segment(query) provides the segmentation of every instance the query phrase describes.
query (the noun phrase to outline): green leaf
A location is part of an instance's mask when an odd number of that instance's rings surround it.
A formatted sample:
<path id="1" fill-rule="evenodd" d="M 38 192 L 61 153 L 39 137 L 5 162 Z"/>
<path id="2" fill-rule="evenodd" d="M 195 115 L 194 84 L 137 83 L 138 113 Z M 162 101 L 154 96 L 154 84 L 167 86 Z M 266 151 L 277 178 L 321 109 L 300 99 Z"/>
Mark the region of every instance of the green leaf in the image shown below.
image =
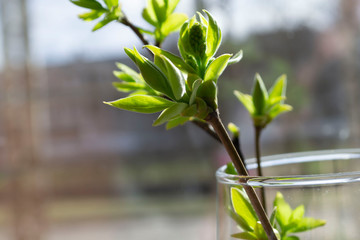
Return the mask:
<path id="1" fill-rule="evenodd" d="M 194 105 L 189 106 L 185 109 L 184 110 L 181 114 L 181 116 L 186 117 L 192 117 L 196 115 L 197 113 L 197 108 L 196 104 L 192 104 Z"/>
<path id="2" fill-rule="evenodd" d="M 270 223 L 274 228 L 275 225 L 276 215 L 277 211 L 277 207 L 274 207 L 274 208 L 269 219 Z"/>
<path id="3" fill-rule="evenodd" d="M 240 233 L 232 234 L 231 237 L 240 239 L 249 240 L 258 240 L 257 236 L 254 233 L 250 232 L 244 232 Z"/>
<path id="4" fill-rule="evenodd" d="M 198 87 L 197 96 L 203 99 L 207 104 L 210 107 L 214 110 L 218 109 L 217 108 L 217 87 L 215 82 L 211 81 L 203 81 L 199 88 Z"/>
<path id="5" fill-rule="evenodd" d="M 141 74 L 142 74 L 143 78 L 150 87 L 164 94 L 173 99 L 175 99 L 171 87 L 168 82 L 168 80 L 162 71 L 152 62 L 140 54 L 136 49 L 132 50 L 125 47 L 125 51 L 129 57 L 133 60 L 140 70 Z"/>
<path id="6" fill-rule="evenodd" d="M 300 240 L 300 238 L 296 236 L 287 236 L 282 239 L 283 240 Z"/>
<path id="7" fill-rule="evenodd" d="M 169 52 L 159 48 L 155 46 L 149 45 L 144 46 L 151 51 L 154 55 L 162 55 L 166 57 L 178 68 L 183 71 L 187 72 L 194 73 L 194 71 L 191 66 L 188 65 L 184 60 L 177 56 Z"/>
<path id="8" fill-rule="evenodd" d="M 270 99 L 278 97 L 284 97 L 285 95 L 287 82 L 286 75 L 281 75 L 276 81 L 273 85 L 272 87 L 269 91 L 269 97 Z"/>
<path id="9" fill-rule="evenodd" d="M 152 0 L 148 0 L 146 8 L 143 9 L 142 16 L 147 22 L 156 27 L 158 24 L 158 23 L 155 12 L 153 7 Z"/>
<path id="10" fill-rule="evenodd" d="M 170 107 L 166 109 L 161 113 L 157 119 L 153 124 L 153 126 L 157 126 L 169 121 L 179 116 L 182 111 L 187 107 L 188 107 L 188 104 L 184 103 L 176 103 Z"/>
<path id="11" fill-rule="evenodd" d="M 315 228 L 320 227 L 326 224 L 326 222 L 325 220 L 310 218 L 302 218 L 301 220 L 296 227 L 296 228 L 291 229 L 291 233 L 292 231 L 294 233 L 307 231 Z"/>
<path id="12" fill-rule="evenodd" d="M 238 175 L 238 174 L 232 162 L 229 162 L 226 166 L 226 168 L 224 172 L 231 175 Z"/>
<path id="13" fill-rule="evenodd" d="M 256 214 L 248 198 L 244 192 L 237 188 L 232 187 L 231 190 L 231 201 L 235 212 L 247 222 L 250 227 L 254 227 L 255 226 L 258 219 Z"/>
<path id="14" fill-rule="evenodd" d="M 243 51 L 241 50 L 238 52 L 229 59 L 228 64 L 229 65 L 237 63 L 243 58 Z"/>
<path id="15" fill-rule="evenodd" d="M 153 7 L 157 20 L 158 23 L 162 23 L 166 20 L 167 14 L 165 1 L 163 0 L 152 0 L 152 3 Z"/>
<path id="16" fill-rule="evenodd" d="M 206 55 L 209 59 L 213 56 L 214 56 L 218 49 L 221 41 L 221 31 L 217 23 L 209 12 L 205 10 L 202 10 L 207 14 L 208 18 L 208 23 L 206 47 Z"/>
<path id="17" fill-rule="evenodd" d="M 260 222 L 261 221 L 257 221 L 254 229 L 254 233 L 257 237 L 258 240 L 266 240 L 268 239 L 264 230 Z M 279 237 L 278 239 L 280 239 Z"/>
<path id="18" fill-rule="evenodd" d="M 102 5 L 98 2 L 94 0 L 70 0 L 72 3 L 78 6 L 85 8 L 96 10 L 106 10 L 106 9 L 102 7 Z"/>
<path id="19" fill-rule="evenodd" d="M 248 111 L 251 114 L 249 115 L 253 115 L 255 112 L 255 108 L 253 103 L 252 96 L 248 95 L 249 94 L 244 94 L 239 91 L 235 90 L 234 93 L 235 95 L 238 99 L 244 106 Z"/>
<path id="20" fill-rule="evenodd" d="M 118 4 L 118 0 L 104 0 L 105 4 L 107 5 L 108 9 L 112 9 L 110 8 L 114 7 L 118 6 L 119 2 Z"/>
<path id="21" fill-rule="evenodd" d="M 109 23 L 114 20 L 114 19 L 107 17 L 105 17 L 105 18 L 96 24 L 92 30 L 93 31 L 99 30 L 99 29 L 103 27 Z"/>
<path id="22" fill-rule="evenodd" d="M 228 212 L 230 216 L 238 225 L 242 230 L 247 231 L 253 232 L 253 230 L 254 230 L 252 226 L 249 226 L 249 224 L 244 218 L 240 216 L 231 209 L 229 205 L 229 207 Z"/>
<path id="23" fill-rule="evenodd" d="M 281 228 L 282 229 L 286 229 L 286 227 L 289 223 L 290 217 L 292 213 L 292 210 L 290 206 L 284 199 L 283 195 L 279 192 L 277 192 L 276 197 L 274 201 L 274 207 L 276 207 L 277 208 L 276 219 Z"/>
<path id="24" fill-rule="evenodd" d="M 173 119 L 168 122 L 166 126 L 166 129 L 169 130 L 180 125 L 182 125 L 186 123 L 188 120 L 189 122 L 189 117 L 180 117 Z"/>
<path id="25" fill-rule="evenodd" d="M 127 92 L 139 90 L 143 90 L 147 88 L 146 87 L 145 85 L 141 83 L 131 82 L 113 82 L 113 86 L 119 91 L 123 92 Z"/>
<path id="26" fill-rule="evenodd" d="M 117 61 L 116 65 L 123 73 L 129 76 L 129 80 L 140 83 L 144 82 L 144 81 L 140 74 L 135 71 L 126 65 L 118 62 Z M 118 71 L 114 71 L 114 73 L 115 76 L 121 79 L 123 78 L 118 77 L 115 73 L 117 74 L 119 73 Z M 125 79 L 124 81 L 126 81 Z"/>
<path id="27" fill-rule="evenodd" d="M 197 79 L 197 81 L 196 79 L 192 85 L 192 90 L 189 102 L 190 106 L 191 105 L 193 104 L 197 95 L 198 88 L 199 88 L 202 82 L 202 80 L 201 79 Z"/>
<path id="28" fill-rule="evenodd" d="M 207 67 L 204 79 L 206 81 L 213 81 L 216 83 L 220 75 L 222 74 L 226 67 L 231 56 L 231 54 L 223 54 L 217 58 Z"/>
<path id="29" fill-rule="evenodd" d="M 80 16 L 78 17 L 85 21 L 92 21 L 100 17 L 105 11 L 101 10 L 92 10 L 92 11 L 77 15 Z"/>
<path id="30" fill-rule="evenodd" d="M 174 13 L 170 15 L 162 25 L 161 28 L 161 33 L 166 36 L 175 31 L 179 30 L 180 28 L 183 24 L 188 18 L 189 17 L 185 14 L 181 13 Z"/>
<path id="31" fill-rule="evenodd" d="M 206 102 L 202 99 L 198 97 L 195 99 L 195 103 L 197 108 L 197 112 L 195 116 L 196 117 L 200 119 L 205 119 L 211 111 L 208 107 Z"/>
<path id="32" fill-rule="evenodd" d="M 171 87 L 174 97 L 175 95 L 176 100 L 179 100 L 185 95 L 186 91 L 185 83 L 185 79 L 183 75 L 179 69 L 168 59 L 164 56 L 161 56 L 166 66 L 166 68 L 167 72 L 165 73 L 167 77 L 169 84 Z"/>
<path id="33" fill-rule="evenodd" d="M 239 128 L 234 124 L 235 123 L 230 122 L 227 127 L 228 127 L 228 130 L 232 133 L 233 137 L 238 138 L 240 134 Z"/>
<path id="34" fill-rule="evenodd" d="M 269 114 L 271 119 L 273 119 L 279 115 L 290 111 L 292 110 L 292 106 L 285 104 L 281 104 L 280 106 L 280 104 L 276 106 L 272 109 L 271 110 Z"/>
<path id="35" fill-rule="evenodd" d="M 180 0 L 166 0 L 168 5 L 167 8 L 167 13 L 168 17 L 172 12 L 173 14 L 173 12 L 177 6 Z"/>
<path id="36" fill-rule="evenodd" d="M 165 99 L 161 97 L 154 96 L 140 95 L 135 95 L 133 96 L 132 96 L 116 100 L 117 101 L 108 102 L 104 102 L 104 103 L 114 107 L 119 108 L 125 110 L 137 112 L 142 113 L 155 113 L 163 110 L 173 105 L 175 103 L 173 102 Z"/>
<path id="37" fill-rule="evenodd" d="M 252 93 L 252 97 L 254 108 L 255 108 L 254 115 L 261 116 L 261 115 L 265 115 L 265 112 L 264 112 L 268 98 L 268 94 L 266 88 L 260 75 L 256 73 L 254 81 L 254 85 Z"/>
<path id="38" fill-rule="evenodd" d="M 297 223 L 302 220 L 305 212 L 305 210 L 304 205 L 299 205 L 298 207 L 294 209 L 290 217 L 290 220 L 288 220 L 292 223 Z"/>

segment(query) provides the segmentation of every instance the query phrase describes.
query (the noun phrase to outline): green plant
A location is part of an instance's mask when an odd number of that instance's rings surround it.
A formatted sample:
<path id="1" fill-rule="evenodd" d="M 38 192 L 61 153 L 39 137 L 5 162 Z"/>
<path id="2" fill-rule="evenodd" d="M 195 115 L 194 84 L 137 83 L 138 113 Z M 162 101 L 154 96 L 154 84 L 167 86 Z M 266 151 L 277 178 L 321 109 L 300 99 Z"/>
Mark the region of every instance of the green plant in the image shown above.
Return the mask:
<path id="1" fill-rule="evenodd" d="M 325 225 L 326 221 L 307 217 L 304 217 L 305 209 L 304 205 L 300 205 L 293 210 L 285 200 L 282 194 L 278 192 L 274 200 L 273 205 L 274 208 L 270 217 L 270 221 L 275 230 L 275 232 L 278 238 L 284 240 L 297 240 L 301 239 L 293 234 L 306 231 Z M 248 240 L 266 240 L 267 238 L 250 203 L 250 202 L 243 190 L 239 188 L 231 187 L 231 206 L 229 206 L 229 213 L 243 231 L 243 232 L 233 234 L 231 237 Z"/>
<path id="2" fill-rule="evenodd" d="M 227 132 L 220 118 L 217 97 L 219 78 L 227 67 L 240 61 L 242 57 L 242 50 L 235 55 L 227 54 L 215 56 L 219 48 L 222 38 L 220 29 L 216 21 L 208 11 L 204 10 L 187 20 L 186 15 L 174 12 L 179 0 L 149 0 L 142 13 L 143 18 L 155 28 L 151 30 L 146 30 L 130 23 L 117 0 L 103 0 L 103 5 L 95 0 L 70 0 L 75 4 L 81 7 L 91 9 L 91 11 L 80 15 L 81 19 L 91 21 L 103 16 L 103 20 L 97 23 L 93 30 L 99 29 L 111 22 L 115 21 L 131 28 L 153 56 L 153 61 L 144 56 L 135 48 L 125 48 L 125 52 L 138 68 L 139 73 L 120 63 L 116 64 L 120 71 L 115 71 L 114 75 L 120 80 L 114 83 L 114 87 L 120 91 L 128 93 L 127 97 L 105 103 L 111 106 L 125 110 L 143 113 L 154 113 L 161 112 L 153 125 L 157 126 L 166 123 L 167 130 L 190 121 L 205 130 L 224 145 L 233 163 L 233 171 L 245 176 L 249 176 L 244 163 Z M 230 214 L 237 219 L 242 219 L 240 225 L 246 231 L 233 236 L 245 239 L 290 239 L 287 234 L 295 231 L 283 222 L 282 209 L 287 209 L 284 204 L 275 207 L 280 209 L 273 212 L 272 217 L 269 219 L 253 188 L 245 183 L 242 189 L 232 189 L 232 210 Z M 259 75 L 256 75 L 254 88 L 252 96 L 235 91 L 236 95 L 249 111 L 253 118 L 255 128 L 263 129 L 274 118 L 281 113 L 290 110 L 289 106 L 283 103 L 285 94 L 286 78 L 281 76 L 268 93 Z M 180 33 L 178 43 L 180 57 L 159 47 L 169 34 L 180 29 Z M 230 129 L 235 138 L 239 137 L 238 130 L 234 125 L 230 125 Z M 144 36 L 153 37 L 153 46 Z M 296 210 L 296 217 L 300 216 L 300 210 Z M 244 177 L 241 182 L 248 182 Z M 282 203 L 279 196 L 277 202 Z M 242 216 L 243 209 L 246 213 Z M 276 219 L 277 225 L 273 225 Z"/>

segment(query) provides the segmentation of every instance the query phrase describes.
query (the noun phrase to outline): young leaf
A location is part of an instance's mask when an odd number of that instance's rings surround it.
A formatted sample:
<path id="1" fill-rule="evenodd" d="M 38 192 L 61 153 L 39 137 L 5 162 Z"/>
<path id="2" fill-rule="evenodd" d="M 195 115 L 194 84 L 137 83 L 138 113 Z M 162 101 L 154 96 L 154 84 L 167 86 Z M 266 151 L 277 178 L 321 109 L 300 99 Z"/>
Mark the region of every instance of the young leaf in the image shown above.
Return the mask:
<path id="1" fill-rule="evenodd" d="M 300 238 L 296 236 L 287 236 L 282 239 L 283 240 L 300 240 Z"/>
<path id="2" fill-rule="evenodd" d="M 286 75 L 281 75 L 276 81 L 273 85 L 271 89 L 269 91 L 269 97 L 270 99 L 278 97 L 283 97 L 285 96 L 287 80 L 286 77 Z"/>
<path id="3" fill-rule="evenodd" d="M 188 18 L 189 17 L 185 14 L 179 13 L 174 13 L 170 15 L 162 25 L 161 28 L 161 33 L 166 36 L 175 31 L 179 30 L 182 25 Z"/>
<path id="4" fill-rule="evenodd" d="M 247 222 L 250 227 L 255 226 L 258 219 L 256 214 L 249 200 L 245 194 L 245 193 L 240 190 L 240 189 L 232 187 L 231 190 L 231 201 L 235 212 Z"/>
<path id="5" fill-rule="evenodd" d="M 292 210 L 290 206 L 284 199 L 283 195 L 279 192 L 277 192 L 276 197 L 274 201 L 274 207 L 276 207 L 277 208 L 276 219 L 282 229 L 286 229 L 286 227 L 289 223 L 290 217 L 292 213 Z"/>
<path id="6" fill-rule="evenodd" d="M 163 110 L 173 105 L 175 103 L 173 102 L 160 97 L 155 96 L 139 95 L 135 95 L 133 96 L 132 96 L 116 100 L 117 101 L 108 102 L 104 102 L 104 103 L 114 107 L 119 108 L 125 110 L 137 112 L 142 113 L 155 113 Z"/>
<path id="7" fill-rule="evenodd" d="M 173 99 L 175 98 L 172 92 L 171 86 L 169 85 L 168 80 L 164 74 L 154 63 L 150 61 L 139 53 L 136 49 L 132 50 L 125 47 L 125 51 L 129 57 L 133 60 L 140 70 L 141 73 L 144 79 L 149 86 L 155 90 L 156 90 L 163 93 L 169 97 Z"/>
<path id="8" fill-rule="evenodd" d="M 278 105 L 272 109 L 271 110 L 269 114 L 271 119 L 272 119 L 283 113 L 284 113 L 288 112 L 292 110 L 292 106 L 285 104 L 280 104 L 282 105 Z"/>
<path id="9" fill-rule="evenodd" d="M 264 109 L 265 109 L 268 98 L 268 94 L 266 88 L 260 75 L 256 73 L 255 77 L 255 81 L 252 93 L 252 97 L 253 103 L 255 110 L 254 114 L 257 115 L 264 115 Z"/>
<path id="10" fill-rule="evenodd" d="M 152 0 L 148 0 L 146 8 L 143 9 L 142 16 L 147 22 L 156 27 L 158 24 L 158 23 L 155 12 L 153 7 Z"/>
<path id="11" fill-rule="evenodd" d="M 139 90 L 143 90 L 147 87 L 143 84 L 134 82 L 113 82 L 113 86 L 119 91 L 123 92 L 127 92 Z"/>
<path id="12" fill-rule="evenodd" d="M 120 63 L 117 62 L 116 65 L 122 72 L 123 73 L 127 75 L 129 77 L 127 78 L 130 82 L 130 80 L 133 82 L 143 83 L 144 81 L 140 74 L 135 71 L 129 67 L 124 64 Z M 122 79 L 122 78 L 118 76 L 120 72 L 118 71 L 114 71 L 114 75 L 119 78 Z M 126 81 L 125 79 L 122 80 Z"/>
<path id="13" fill-rule="evenodd" d="M 233 137 L 234 137 L 238 138 L 240 134 L 240 132 L 239 127 L 234 124 L 235 123 L 230 122 L 228 125 L 228 128 L 231 133 L 232 133 Z"/>
<path id="14" fill-rule="evenodd" d="M 208 18 L 207 42 L 206 51 L 206 55 L 209 59 L 213 56 L 214 56 L 218 49 L 221 41 L 221 31 L 217 23 L 210 13 L 208 11 L 204 10 L 203 11 L 207 14 Z"/>
<path id="15" fill-rule="evenodd" d="M 168 108 L 163 111 L 155 121 L 153 124 L 153 126 L 157 126 L 169 121 L 175 118 L 180 115 L 181 112 L 187 107 L 188 107 L 188 104 L 184 103 L 175 103 L 175 104 Z"/>
<path id="16" fill-rule="evenodd" d="M 102 5 L 98 2 L 94 0 L 70 0 L 72 3 L 78 6 L 85 8 L 96 10 L 106 10 L 106 9 L 102 7 Z"/>
<path id="17" fill-rule="evenodd" d="M 78 15 L 80 19 L 84 20 L 85 21 L 92 21 L 100 17 L 105 11 L 101 10 L 92 10 L 92 11 L 81 14 Z"/>
<path id="18" fill-rule="evenodd" d="M 257 236 L 254 233 L 250 232 L 244 232 L 240 233 L 232 234 L 231 237 L 240 239 L 249 240 L 258 240 Z"/>
<path id="19" fill-rule="evenodd" d="M 291 232 L 295 233 L 300 232 L 308 231 L 309 230 L 322 226 L 326 224 L 326 221 L 320 219 L 308 218 L 302 218 L 297 225 L 296 228 L 291 229 Z"/>
<path id="20" fill-rule="evenodd" d="M 166 126 L 166 129 L 169 130 L 180 125 L 182 125 L 186 123 L 188 120 L 189 122 L 189 117 L 180 117 L 173 119 L 168 122 Z"/>
<path id="21" fill-rule="evenodd" d="M 112 9 L 110 8 L 114 7 L 118 6 L 118 0 L 104 0 L 105 4 L 107 5 L 108 9 Z"/>
<path id="22" fill-rule="evenodd" d="M 109 23 L 114 20 L 114 19 L 106 17 L 105 18 L 96 24 L 92 30 L 93 31 L 99 30 L 99 29 L 103 27 Z"/>
<path id="23" fill-rule="evenodd" d="M 185 80 L 184 76 L 179 69 L 175 67 L 175 66 L 169 59 L 164 56 L 159 56 L 155 55 L 155 59 L 161 59 L 161 65 L 162 65 L 161 69 L 165 74 L 167 77 L 168 82 L 176 99 L 176 100 L 180 100 L 184 95 L 186 92 L 185 84 Z"/>
<path id="24" fill-rule="evenodd" d="M 204 79 L 206 81 L 213 81 L 216 83 L 219 77 L 225 69 L 231 56 L 231 54 L 223 54 L 214 60 L 207 68 Z"/>
<path id="25" fill-rule="evenodd" d="M 189 106 L 185 109 L 184 110 L 183 112 L 182 110 L 181 116 L 186 117 L 192 117 L 196 115 L 197 113 L 197 108 L 196 104 L 192 104 L 194 105 Z"/>
<path id="26" fill-rule="evenodd" d="M 234 93 L 235 95 L 238 99 L 244 106 L 248 111 L 251 114 L 249 115 L 253 115 L 255 112 L 255 108 L 253 103 L 252 96 L 248 95 L 249 94 L 244 94 L 239 91 L 235 90 Z"/>
<path id="27" fill-rule="evenodd" d="M 178 68 L 183 71 L 187 72 L 194 73 L 194 71 L 191 66 L 188 65 L 184 60 L 177 56 L 169 52 L 159 48 L 155 46 L 149 45 L 144 46 L 149 49 L 154 55 L 162 55 L 166 57 Z"/>
<path id="28" fill-rule="evenodd" d="M 169 15 L 174 12 L 174 11 L 180 0 L 167 0 L 167 15 Z"/>
<path id="29" fill-rule="evenodd" d="M 295 223 L 296 224 L 302 220 L 300 219 L 304 219 L 303 218 L 305 211 L 304 205 L 301 205 L 297 207 L 293 210 L 289 220 L 291 223 Z"/>
<path id="30" fill-rule="evenodd" d="M 253 232 L 253 227 L 249 226 L 249 225 L 244 218 L 243 218 L 237 214 L 229 207 L 228 212 L 230 216 L 238 225 L 242 230 L 246 231 Z"/>
<path id="31" fill-rule="evenodd" d="M 257 237 L 257 239 L 263 240 L 268 239 L 264 230 L 260 222 L 261 221 L 257 221 L 254 229 L 254 233 Z M 279 237 L 278 239 L 280 239 Z"/>
<path id="32" fill-rule="evenodd" d="M 237 63 L 243 58 L 243 51 L 241 50 L 238 52 L 229 59 L 228 64 L 229 65 Z"/>
<path id="33" fill-rule="evenodd" d="M 197 96 L 203 99 L 207 104 L 210 107 L 214 110 L 218 109 L 217 108 L 217 87 L 215 82 L 211 81 L 203 81 L 199 88 L 198 87 Z"/>
<path id="34" fill-rule="evenodd" d="M 238 175 L 238 174 L 232 162 L 229 162 L 226 167 L 225 172 L 226 173 L 232 175 Z"/>
<path id="35" fill-rule="evenodd" d="M 275 225 L 276 215 L 277 211 L 277 207 L 274 207 L 274 208 L 269 219 L 270 223 L 274 228 Z"/>
<path id="36" fill-rule="evenodd" d="M 166 13 L 167 15 L 166 9 L 166 5 L 164 0 L 152 0 L 152 3 L 153 7 L 157 20 L 159 23 L 163 23 L 166 19 Z"/>
<path id="37" fill-rule="evenodd" d="M 192 90 L 189 102 L 190 106 L 191 105 L 193 104 L 197 95 L 197 93 L 198 89 L 202 82 L 202 80 L 201 79 L 197 79 L 197 81 L 196 79 L 192 85 Z"/>

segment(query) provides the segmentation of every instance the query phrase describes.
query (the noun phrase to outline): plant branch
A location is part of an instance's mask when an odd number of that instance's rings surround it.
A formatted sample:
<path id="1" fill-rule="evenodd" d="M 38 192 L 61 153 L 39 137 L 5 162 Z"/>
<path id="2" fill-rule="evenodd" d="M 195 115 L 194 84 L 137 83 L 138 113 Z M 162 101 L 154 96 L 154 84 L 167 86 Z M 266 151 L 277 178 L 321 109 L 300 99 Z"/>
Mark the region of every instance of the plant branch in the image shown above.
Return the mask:
<path id="1" fill-rule="evenodd" d="M 124 24 L 124 25 L 129 27 L 136 35 L 141 41 L 143 44 L 144 45 L 149 45 L 149 43 L 144 37 L 142 33 L 140 32 L 138 27 L 137 27 L 129 21 L 125 14 L 124 14 L 120 21 L 120 23 Z"/>
<path id="2" fill-rule="evenodd" d="M 255 127 L 255 149 L 257 164 L 257 168 L 258 176 L 260 176 L 260 177 L 264 176 L 263 173 L 261 163 L 261 153 L 260 142 L 260 138 L 263 128 L 264 127 L 256 126 Z M 260 196 L 262 203 L 263 207 L 265 210 L 266 212 L 266 205 L 265 190 L 262 186 L 260 189 Z"/>
<path id="3" fill-rule="evenodd" d="M 239 174 L 245 177 L 249 176 L 247 171 L 229 136 L 225 128 L 222 123 L 218 112 L 211 112 L 206 119 L 210 125 L 214 128 L 215 132 L 217 133 L 230 157 L 235 167 Z M 255 190 L 251 186 L 247 184 L 248 178 L 241 178 L 240 181 L 243 185 L 242 185 L 248 196 L 260 221 L 269 240 L 277 240 L 276 236 L 264 210 L 257 196 Z"/>
<path id="4" fill-rule="evenodd" d="M 200 128 L 210 135 L 210 136 L 216 140 L 221 143 L 221 141 L 216 132 L 213 131 L 210 127 L 208 123 L 195 119 L 191 120 L 191 122 Z"/>

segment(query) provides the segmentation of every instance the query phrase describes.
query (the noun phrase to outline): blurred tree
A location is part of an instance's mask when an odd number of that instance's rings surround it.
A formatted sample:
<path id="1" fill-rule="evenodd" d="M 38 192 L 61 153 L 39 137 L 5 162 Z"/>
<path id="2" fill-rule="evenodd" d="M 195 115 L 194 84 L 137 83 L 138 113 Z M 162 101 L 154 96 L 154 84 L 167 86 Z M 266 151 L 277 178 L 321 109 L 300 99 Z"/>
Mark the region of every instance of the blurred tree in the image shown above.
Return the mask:
<path id="1" fill-rule="evenodd" d="M 44 122 L 37 120 L 42 115 L 38 110 L 41 105 L 34 105 L 38 102 L 32 100 L 41 94 L 38 90 L 45 86 L 35 76 L 31 63 L 29 43 L 27 5 L 27 0 L 19 0 L 9 1 L 1 0 L 1 15 L 2 31 L 4 50 L 4 71 L 3 78 L 0 82 L 2 99 L 1 104 L 2 119 L 5 138 L 5 160 L 2 164 L 3 170 L 10 173 L 10 183 L 8 189 L 8 198 L 11 212 L 13 231 L 12 239 L 19 240 L 37 240 L 41 239 L 41 234 L 44 227 L 44 219 L 42 213 L 42 204 L 44 200 L 42 184 L 44 183 L 39 168 L 40 159 L 37 151 L 34 146 L 42 146 L 37 141 L 41 140 L 38 127 Z"/>
<path id="2" fill-rule="evenodd" d="M 360 27 L 358 18 L 359 0 L 342 0 L 340 3 L 340 14 L 338 28 L 342 36 L 341 40 L 344 47 L 343 58 L 344 56 L 344 72 L 343 79 L 338 79 L 345 81 L 345 85 L 347 93 L 346 95 L 348 106 L 343 106 L 347 109 L 349 118 L 349 128 L 351 133 L 350 140 L 354 145 L 358 145 L 360 142 L 360 128 L 359 124 L 360 120 L 360 109 L 358 105 L 360 101 L 360 98 L 358 92 L 360 91 L 358 75 L 360 74 L 359 62 L 360 46 L 359 48 L 360 40 Z"/>

